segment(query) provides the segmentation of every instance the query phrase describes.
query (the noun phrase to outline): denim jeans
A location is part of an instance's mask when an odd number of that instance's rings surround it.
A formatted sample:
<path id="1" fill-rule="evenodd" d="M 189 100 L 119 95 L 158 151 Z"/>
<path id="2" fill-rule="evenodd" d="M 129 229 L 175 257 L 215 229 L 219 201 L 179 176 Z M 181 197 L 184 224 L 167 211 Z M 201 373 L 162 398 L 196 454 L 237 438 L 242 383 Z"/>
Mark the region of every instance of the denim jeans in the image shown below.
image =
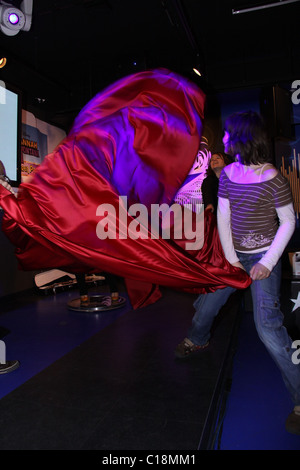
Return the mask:
<path id="1" fill-rule="evenodd" d="M 292 355 L 294 351 L 292 348 L 292 341 L 283 325 L 283 321 L 284 317 L 280 309 L 281 262 L 279 262 L 274 268 L 268 278 L 261 280 L 253 281 L 251 285 L 251 290 L 253 305 L 254 321 L 259 337 L 262 341 L 273 359 L 279 368 L 286 386 L 290 393 L 292 400 L 295 405 L 300 405 L 300 365 L 293 364 Z M 194 344 L 201 345 L 206 344 L 210 337 L 210 330 L 214 319 L 221 308 L 226 302 L 235 289 L 230 287 L 226 287 L 215 292 L 201 295 L 197 299 L 194 304 L 196 311 L 193 318 L 191 327 L 188 333 L 188 337 Z M 253 265 L 257 263 L 265 253 L 261 253 L 251 254 L 237 253 L 240 261 L 248 273 Z"/>

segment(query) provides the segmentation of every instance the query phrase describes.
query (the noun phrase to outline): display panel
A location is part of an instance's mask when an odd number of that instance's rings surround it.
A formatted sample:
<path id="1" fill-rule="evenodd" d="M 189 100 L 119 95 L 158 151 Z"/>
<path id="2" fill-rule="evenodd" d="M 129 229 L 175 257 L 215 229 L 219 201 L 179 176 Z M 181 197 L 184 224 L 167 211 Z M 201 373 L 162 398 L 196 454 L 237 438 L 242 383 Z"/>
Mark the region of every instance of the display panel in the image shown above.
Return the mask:
<path id="1" fill-rule="evenodd" d="M 0 79 L 0 140 L 1 146 L 0 159 L 4 165 L 6 170 L 6 174 L 11 182 L 12 186 L 19 186 L 21 179 L 21 155 L 20 148 L 21 140 L 20 136 L 21 130 L 21 92 Z"/>

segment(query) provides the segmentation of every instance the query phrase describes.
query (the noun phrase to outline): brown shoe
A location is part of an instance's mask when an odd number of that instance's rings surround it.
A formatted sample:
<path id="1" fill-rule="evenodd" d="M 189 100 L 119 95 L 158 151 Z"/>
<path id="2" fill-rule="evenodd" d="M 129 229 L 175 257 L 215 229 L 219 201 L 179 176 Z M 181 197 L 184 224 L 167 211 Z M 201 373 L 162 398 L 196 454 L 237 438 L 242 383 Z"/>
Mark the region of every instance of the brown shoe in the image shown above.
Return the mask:
<path id="1" fill-rule="evenodd" d="M 288 417 L 285 425 L 286 426 L 286 430 L 290 433 L 300 435 L 300 406 L 296 406 L 293 411 Z"/>
<path id="2" fill-rule="evenodd" d="M 111 294 L 111 298 L 112 304 L 117 304 L 119 301 L 119 293 L 117 292 L 112 292 Z"/>
<path id="3" fill-rule="evenodd" d="M 88 306 L 89 304 L 89 299 L 88 295 L 81 295 L 80 298 L 80 302 L 81 306 Z"/>
<path id="4" fill-rule="evenodd" d="M 187 338 L 186 338 L 176 347 L 175 352 L 175 356 L 178 358 L 185 358 L 208 347 L 209 343 L 208 341 L 205 345 L 195 345 L 192 341 Z"/>

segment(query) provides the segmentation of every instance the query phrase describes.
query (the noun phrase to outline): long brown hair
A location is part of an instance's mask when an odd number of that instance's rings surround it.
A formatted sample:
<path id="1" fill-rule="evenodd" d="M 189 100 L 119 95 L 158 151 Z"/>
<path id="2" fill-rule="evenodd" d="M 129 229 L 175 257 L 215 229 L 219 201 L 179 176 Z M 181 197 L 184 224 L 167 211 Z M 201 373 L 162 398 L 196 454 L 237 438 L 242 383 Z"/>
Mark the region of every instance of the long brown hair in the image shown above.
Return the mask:
<path id="1" fill-rule="evenodd" d="M 228 146 L 227 150 L 234 156 L 238 154 L 240 156 L 241 162 L 245 165 L 265 163 L 272 163 L 271 148 L 269 138 L 262 117 L 257 113 L 253 111 L 248 111 L 246 112 L 237 112 L 228 117 L 225 122 L 225 131 L 227 131 L 229 135 Z"/>

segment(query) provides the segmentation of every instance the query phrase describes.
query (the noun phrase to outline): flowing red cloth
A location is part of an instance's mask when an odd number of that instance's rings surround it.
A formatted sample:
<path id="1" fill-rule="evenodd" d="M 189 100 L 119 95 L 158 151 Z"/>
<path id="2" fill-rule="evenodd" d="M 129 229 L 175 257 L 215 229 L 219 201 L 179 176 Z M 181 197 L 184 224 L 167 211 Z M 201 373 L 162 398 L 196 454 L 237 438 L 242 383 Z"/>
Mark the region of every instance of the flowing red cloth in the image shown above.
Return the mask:
<path id="1" fill-rule="evenodd" d="M 207 217 L 204 247 L 193 255 L 180 246 L 180 241 L 146 238 L 132 239 L 127 232 L 134 220 L 120 203 L 120 196 L 126 197 L 127 208 L 136 203 L 141 203 L 150 210 L 152 204 L 170 204 L 185 179 L 192 165 L 200 143 L 205 96 L 197 86 L 183 78 L 166 70 L 156 70 L 136 74 L 122 79 L 93 98 L 79 114 L 70 133 L 52 154 L 48 155 L 37 169 L 31 180 L 20 185 L 17 199 L 4 188 L 0 187 L 1 205 L 5 212 L 1 228 L 16 247 L 16 255 L 22 270 L 36 270 L 58 268 L 73 272 L 109 272 L 126 278 L 131 304 L 136 308 L 156 300 L 160 297 L 159 285 L 197 293 L 210 291 L 230 285 L 240 289 L 250 285 L 249 277 L 242 270 L 231 267 L 224 257 L 213 217 Z M 100 221 L 107 220 L 103 210 L 103 204 L 114 210 L 118 237 L 98 237 L 104 231 Z"/>

